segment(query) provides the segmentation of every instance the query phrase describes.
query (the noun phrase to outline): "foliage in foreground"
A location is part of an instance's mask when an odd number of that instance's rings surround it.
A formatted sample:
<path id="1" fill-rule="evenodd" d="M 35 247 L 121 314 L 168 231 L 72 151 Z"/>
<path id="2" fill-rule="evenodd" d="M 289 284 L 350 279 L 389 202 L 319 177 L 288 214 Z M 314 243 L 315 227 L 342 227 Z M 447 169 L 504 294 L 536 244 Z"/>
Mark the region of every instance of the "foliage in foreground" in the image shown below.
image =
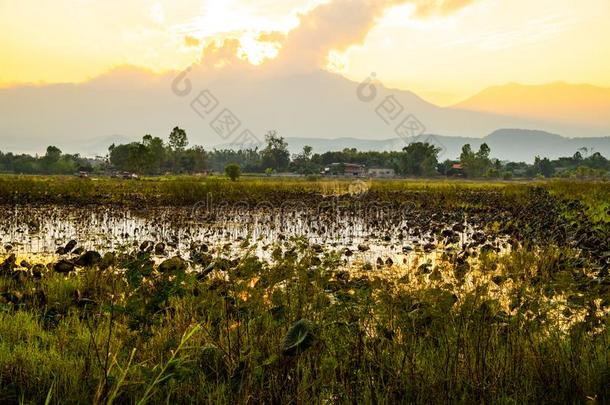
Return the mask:
<path id="1" fill-rule="evenodd" d="M 275 246 L 273 266 L 249 256 L 233 261 L 199 253 L 200 271 L 190 273 L 181 259 L 173 258 L 156 267 L 147 252 L 108 255 L 98 264 L 69 275 L 47 272 L 41 278 L 5 276 L 0 280 L 3 293 L 0 320 L 0 399 L 4 402 L 44 402 L 49 394 L 53 403 L 158 402 L 291 403 L 394 403 L 398 402 L 569 403 L 596 399 L 602 403 L 610 399 L 610 333 L 607 314 L 609 285 L 588 275 L 557 248 L 538 253 L 524 250 L 500 258 L 491 253 L 478 258 L 478 270 L 449 255 L 435 267 L 421 266 L 394 278 L 394 269 L 383 266 L 353 273 L 337 270 L 338 256 L 330 252 L 320 256 L 299 240 Z"/>
<path id="2" fill-rule="evenodd" d="M 610 401 L 610 357 L 608 249 L 608 185 L 604 183 L 541 183 L 538 187 L 502 183 L 376 182 L 362 199 L 415 203 L 414 217 L 438 221 L 467 214 L 489 228 L 490 236 L 510 235 L 512 252 L 500 255 L 493 250 L 467 255 L 468 250 L 447 250 L 438 264 L 420 263 L 403 272 L 393 265 L 362 263 L 348 272 L 342 267 L 343 257 L 329 247 L 322 253 L 302 239 L 280 241 L 270 248 L 273 260 L 269 262 L 248 255 L 235 259 L 195 244 L 190 250 L 190 264 L 175 256 L 157 265 L 146 246 L 77 260 L 78 266 L 18 264 L 8 256 L 0 267 L 0 403 L 10 403 L 112 403 L 207 402 L 244 403 L 395 403 L 399 402 L 570 403 Z M 332 193 L 335 187 L 346 188 L 350 183 L 260 180 L 231 181 L 187 179 L 177 181 L 94 181 L 13 177 L 0 180 L 0 198 L 5 202 L 52 202 L 134 204 L 183 204 L 215 190 L 227 199 L 280 200 L 290 197 L 322 199 L 319 189 Z"/>

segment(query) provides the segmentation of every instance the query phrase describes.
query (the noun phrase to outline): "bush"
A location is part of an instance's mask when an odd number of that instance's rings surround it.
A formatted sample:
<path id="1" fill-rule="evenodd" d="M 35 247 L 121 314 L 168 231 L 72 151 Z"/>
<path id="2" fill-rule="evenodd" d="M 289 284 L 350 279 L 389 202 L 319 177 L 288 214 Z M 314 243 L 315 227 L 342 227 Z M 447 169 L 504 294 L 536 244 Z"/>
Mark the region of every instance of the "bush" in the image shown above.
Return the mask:
<path id="1" fill-rule="evenodd" d="M 232 181 L 236 181 L 240 176 L 241 174 L 241 170 L 239 165 L 237 164 L 230 164 L 225 167 L 225 175 L 231 179 Z"/>

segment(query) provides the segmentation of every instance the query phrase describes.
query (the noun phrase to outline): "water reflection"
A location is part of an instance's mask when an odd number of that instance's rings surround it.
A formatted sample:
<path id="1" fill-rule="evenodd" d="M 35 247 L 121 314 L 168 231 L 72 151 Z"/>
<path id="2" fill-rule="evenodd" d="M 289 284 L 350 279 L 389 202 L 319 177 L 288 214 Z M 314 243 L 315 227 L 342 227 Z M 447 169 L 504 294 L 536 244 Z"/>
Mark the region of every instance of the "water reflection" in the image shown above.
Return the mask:
<path id="1" fill-rule="evenodd" d="M 443 223 L 437 220 L 421 218 L 421 214 L 408 211 L 388 213 L 335 209 L 337 207 L 309 209 L 299 205 L 292 210 L 261 205 L 256 207 L 238 206 L 216 208 L 213 212 L 173 207 L 142 210 L 130 210 L 106 207 L 72 207 L 60 206 L 22 207 L 12 206 L 5 209 L 0 230 L 2 245 L 10 245 L 11 251 L 20 255 L 53 256 L 58 248 L 74 238 L 84 250 L 96 250 L 102 253 L 136 247 L 145 241 L 162 242 L 166 245 L 164 255 L 179 255 L 188 260 L 193 247 L 205 244 L 212 253 L 221 253 L 230 257 L 240 256 L 249 251 L 266 260 L 271 260 L 271 247 L 278 242 L 287 242 L 297 238 L 322 251 L 336 251 L 344 257 L 346 263 L 359 262 L 405 264 L 409 266 L 428 260 L 434 261 L 445 252 L 458 251 L 486 242 L 489 248 L 500 250 L 506 248 L 505 240 L 496 239 L 489 241 L 480 225 L 469 223 L 466 219 L 457 223 Z"/>

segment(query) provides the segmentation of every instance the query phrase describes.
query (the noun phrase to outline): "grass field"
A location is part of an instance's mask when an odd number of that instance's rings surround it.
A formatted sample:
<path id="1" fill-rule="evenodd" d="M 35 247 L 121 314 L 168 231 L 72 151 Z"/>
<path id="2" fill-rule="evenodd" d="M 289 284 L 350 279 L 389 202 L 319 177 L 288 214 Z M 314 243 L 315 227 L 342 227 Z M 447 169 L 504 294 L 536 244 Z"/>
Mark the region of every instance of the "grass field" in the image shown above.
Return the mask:
<path id="1" fill-rule="evenodd" d="M 610 403 L 610 184 L 601 182 L 481 182 L 408 180 L 364 181 L 244 178 L 234 183 L 221 178 L 146 178 L 139 181 L 58 177 L 4 176 L 0 178 L 0 202 L 9 211 L 18 205 L 65 210 L 67 219 L 73 207 L 104 206 L 113 211 L 159 207 L 170 212 L 212 198 L 216 201 L 249 202 L 248 209 L 257 210 L 257 204 L 268 202 L 272 207 L 294 200 L 312 207 L 314 227 L 320 234 L 332 224 L 314 208 L 334 198 L 346 204 L 383 203 L 394 209 L 388 215 L 405 216 L 399 227 L 393 218 L 366 217 L 371 243 L 397 252 L 393 261 L 350 257 L 366 247 L 315 243 L 308 235 L 288 234 L 266 247 L 269 257 L 257 256 L 253 239 L 236 240 L 241 252 L 192 237 L 186 250 L 171 254 L 147 247 L 145 240 L 94 254 L 67 248 L 48 253 L 49 263 L 39 263 L 20 246 L 5 246 L 0 267 L 0 403 L 341 403 Z M 13 221 L 13 229 L 26 229 L 31 218 L 13 218 L 4 213 L 3 226 Z M 186 229 L 187 221 L 171 217 L 159 226 Z M 208 222 L 188 221 L 188 230 L 211 226 Z M 417 241 L 407 251 L 404 237 Z M 425 259 L 431 251 L 437 253 L 435 261 Z"/>

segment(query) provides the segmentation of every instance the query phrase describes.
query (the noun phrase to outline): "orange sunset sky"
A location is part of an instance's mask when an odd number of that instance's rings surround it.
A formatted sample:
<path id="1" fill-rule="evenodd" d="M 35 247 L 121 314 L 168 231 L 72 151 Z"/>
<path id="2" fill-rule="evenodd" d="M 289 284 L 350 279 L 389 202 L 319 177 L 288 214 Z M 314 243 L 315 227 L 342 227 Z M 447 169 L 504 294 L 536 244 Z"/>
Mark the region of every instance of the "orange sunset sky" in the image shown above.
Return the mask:
<path id="1" fill-rule="evenodd" d="M 338 27 L 319 67 L 340 73 L 353 80 L 361 80 L 374 70 L 387 86 L 413 91 L 428 100 L 440 105 L 456 103 L 490 86 L 508 83 L 538 84 L 562 81 L 610 87 L 610 0 L 453 0 L 365 1 L 336 0 L 346 23 Z M 229 38 L 240 40 L 235 50 L 240 58 L 265 68 L 265 62 L 282 52 L 282 38 L 302 24 L 316 24 L 316 20 L 305 17 L 316 7 L 333 1 L 281 0 L 173 0 L 0 0 L 0 86 L 4 87 L 27 83 L 81 82 L 121 65 L 132 65 L 160 72 L 182 69 L 201 59 L 205 46 Z M 324 28 L 312 26 L 311 32 Z"/>

